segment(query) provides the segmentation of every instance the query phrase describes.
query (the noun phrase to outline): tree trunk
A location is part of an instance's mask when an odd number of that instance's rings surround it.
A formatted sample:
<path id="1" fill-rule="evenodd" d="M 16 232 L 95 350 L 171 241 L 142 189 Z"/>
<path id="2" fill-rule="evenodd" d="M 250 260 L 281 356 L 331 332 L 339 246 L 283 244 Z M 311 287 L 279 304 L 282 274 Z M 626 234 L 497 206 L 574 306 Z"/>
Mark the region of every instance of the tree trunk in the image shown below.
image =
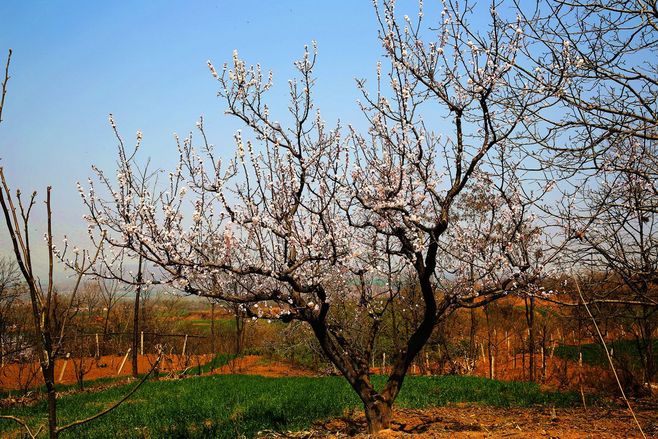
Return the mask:
<path id="1" fill-rule="evenodd" d="M 371 434 L 376 434 L 382 430 L 390 428 L 392 417 L 392 404 L 385 401 L 376 401 L 372 403 L 364 403 L 365 414 L 368 425 L 368 432 Z"/>
<path id="2" fill-rule="evenodd" d="M 139 340 L 139 320 L 140 298 L 142 286 L 141 284 L 142 280 L 142 256 L 139 256 L 137 280 L 138 283 L 134 303 L 133 329 L 132 350 L 132 355 L 131 359 L 132 365 L 132 375 L 134 378 L 138 378 L 138 358 L 139 350 L 138 352 Z"/>
<path id="3" fill-rule="evenodd" d="M 477 329 L 477 322 L 474 308 L 470 308 L 470 320 L 469 343 L 469 357 L 470 355 L 469 363 L 469 374 L 475 369 L 477 360 L 477 347 L 476 343 Z"/>
<path id="4" fill-rule="evenodd" d="M 493 351 L 492 326 L 489 313 L 490 313 L 489 305 L 484 305 L 484 311 L 486 319 L 487 331 L 487 346 L 488 368 L 488 374 L 490 379 L 494 379 L 494 368 Z"/>
<path id="5" fill-rule="evenodd" d="M 244 329 L 244 322 L 240 315 L 238 310 L 235 315 L 236 327 L 235 355 L 237 358 L 242 352 L 242 344 Z"/>
<path id="6" fill-rule="evenodd" d="M 109 329 L 109 325 L 111 310 L 112 309 L 108 306 L 106 311 L 104 323 L 103 328 L 103 349 L 99 353 L 101 357 L 104 354 L 108 351 L 107 346 L 107 342 Z"/>
<path id="7" fill-rule="evenodd" d="M 216 353 L 215 340 L 215 308 L 216 304 L 213 300 L 211 303 L 211 354 L 212 356 L 210 364 L 210 372 L 214 371 L 214 357 Z"/>
<path id="8" fill-rule="evenodd" d="M 529 358 L 529 380 L 532 382 L 536 381 L 535 370 L 536 369 L 534 356 L 535 352 L 535 339 L 534 316 L 534 296 L 530 296 L 530 298 L 526 297 L 525 302 L 526 319 L 528 331 L 528 350 L 530 355 Z"/>
<path id="9" fill-rule="evenodd" d="M 405 346 L 397 351 L 391 358 L 391 370 L 387 383 L 381 392 L 376 391 L 369 378 L 369 367 L 368 362 L 372 355 L 371 346 L 367 352 L 356 352 L 350 349 L 345 339 L 331 332 L 325 319 L 329 305 L 324 302 L 318 317 L 308 320 L 319 343 L 327 357 L 340 371 L 347 380 L 363 402 L 369 433 L 373 434 L 390 427 L 392 415 L 392 406 L 401 389 L 405 376 L 415 358 L 426 344 L 438 322 L 437 315 L 445 315 L 451 304 L 448 300 L 441 303 L 441 310 L 438 309 L 433 286 L 430 280 L 435 267 L 435 255 L 439 244 L 432 242 L 427 259 L 432 263 L 425 267 L 422 257 L 417 260 L 417 268 L 419 276 L 419 284 L 425 306 L 422 320 L 408 339 Z"/>
<path id="10" fill-rule="evenodd" d="M 653 394 L 651 386 L 655 373 L 655 355 L 653 347 L 653 326 L 651 320 L 652 311 L 647 306 L 643 306 L 642 320 L 640 323 L 640 342 L 638 345 L 643 365 L 643 381 L 646 385 L 648 391 L 650 395 Z"/>
<path id="11" fill-rule="evenodd" d="M 234 315 L 236 326 L 235 337 L 235 354 L 236 358 L 240 356 L 242 352 L 243 348 L 244 335 L 245 329 L 245 320 L 238 306 L 234 304 Z"/>
<path id="12" fill-rule="evenodd" d="M 50 357 L 48 364 L 44 365 L 42 361 L 43 376 L 47 391 L 48 419 L 48 426 L 49 436 L 51 439 L 55 439 L 58 437 L 57 426 L 56 394 L 55 387 L 55 366 L 54 359 Z"/>

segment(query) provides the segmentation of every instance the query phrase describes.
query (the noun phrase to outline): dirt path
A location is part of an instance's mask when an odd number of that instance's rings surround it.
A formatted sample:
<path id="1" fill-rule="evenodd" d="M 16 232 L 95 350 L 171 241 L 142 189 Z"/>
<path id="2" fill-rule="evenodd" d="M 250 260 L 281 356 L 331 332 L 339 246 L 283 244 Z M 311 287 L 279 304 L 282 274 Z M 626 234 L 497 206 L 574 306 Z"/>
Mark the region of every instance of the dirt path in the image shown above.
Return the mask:
<path id="1" fill-rule="evenodd" d="M 383 431 L 379 437 L 402 437 L 411 436 L 425 438 L 488 438 L 492 437 L 519 438 L 636 438 L 641 436 L 629 413 L 620 409 L 591 409 L 586 412 L 581 409 L 558 409 L 554 412 L 549 408 L 504 409 L 462 404 L 454 406 L 419 410 L 399 409 L 395 411 L 392 429 Z M 363 413 L 344 418 L 335 419 L 318 426 L 311 432 L 301 432 L 290 436 L 302 437 L 308 435 L 327 437 L 343 437 L 354 436 L 360 438 L 368 437 L 362 433 L 366 427 Z M 654 408 L 637 410 L 638 417 L 647 437 L 658 437 L 658 412 Z"/>

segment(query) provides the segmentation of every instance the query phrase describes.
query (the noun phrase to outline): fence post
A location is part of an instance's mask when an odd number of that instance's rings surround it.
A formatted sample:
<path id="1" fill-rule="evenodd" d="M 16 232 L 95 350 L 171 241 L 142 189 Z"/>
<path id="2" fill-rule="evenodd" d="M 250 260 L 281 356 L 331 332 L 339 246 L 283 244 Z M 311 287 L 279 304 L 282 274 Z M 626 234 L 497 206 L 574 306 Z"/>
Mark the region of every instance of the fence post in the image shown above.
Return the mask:
<path id="1" fill-rule="evenodd" d="M 186 333 L 184 340 L 183 348 L 182 349 L 182 354 L 180 354 L 184 357 L 185 355 L 187 342 L 188 340 L 188 336 Z"/>
<path id="2" fill-rule="evenodd" d="M 510 355 L 510 343 L 508 331 L 505 331 L 506 346 L 507 354 L 508 359 Z"/>
<path id="3" fill-rule="evenodd" d="M 128 357 L 131 351 L 131 347 L 130 349 L 129 347 L 123 359 L 117 372 L 117 374 L 118 376 L 121 372 Z"/>
<path id="4" fill-rule="evenodd" d="M 64 363 L 61 370 L 60 369 L 60 373 L 58 381 L 61 383 L 65 372 L 68 361 L 70 357 L 70 353 L 67 353 L 65 358 Z"/>

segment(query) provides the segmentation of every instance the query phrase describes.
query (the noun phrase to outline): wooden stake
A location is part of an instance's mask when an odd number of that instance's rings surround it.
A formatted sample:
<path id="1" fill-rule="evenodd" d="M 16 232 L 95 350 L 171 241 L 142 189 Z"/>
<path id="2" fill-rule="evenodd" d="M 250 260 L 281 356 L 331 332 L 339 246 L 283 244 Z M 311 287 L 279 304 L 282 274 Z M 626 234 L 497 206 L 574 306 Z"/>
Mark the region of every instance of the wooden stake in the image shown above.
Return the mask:
<path id="1" fill-rule="evenodd" d="M 579 388 L 584 409 L 587 410 L 586 400 L 585 398 L 583 386 L 583 374 L 582 369 L 583 363 L 582 356 L 582 352 L 583 351 L 579 352 L 579 359 L 578 363 L 579 369 L 578 379 L 579 383 Z"/>
<path id="2" fill-rule="evenodd" d="M 140 344 L 140 352 L 143 357 L 144 354 L 144 331 L 141 331 Z"/>
<path id="3" fill-rule="evenodd" d="M 70 357 L 70 353 L 67 353 L 65 358 L 64 363 L 61 370 L 60 369 L 60 373 L 58 381 L 61 383 Z"/>
<path id="4" fill-rule="evenodd" d="M 508 358 L 510 355 L 510 342 L 509 338 L 508 331 L 506 331 L 505 334 L 506 344 L 507 354 Z"/>
<path id="5" fill-rule="evenodd" d="M 184 340 L 183 348 L 182 349 L 182 354 L 180 354 L 184 357 L 185 355 L 187 342 L 188 340 L 188 336 L 186 333 Z"/>
<path id="6" fill-rule="evenodd" d="M 121 372 L 129 355 L 131 351 L 131 347 L 130 349 L 129 347 L 123 359 L 117 372 L 117 374 L 118 376 Z"/>
<path id="7" fill-rule="evenodd" d="M 386 355 L 384 352 L 382 355 L 382 374 L 385 374 L 386 368 Z"/>
<path id="8" fill-rule="evenodd" d="M 98 333 L 95 334 L 96 350 L 96 358 L 100 358 L 99 340 L 99 338 Z"/>

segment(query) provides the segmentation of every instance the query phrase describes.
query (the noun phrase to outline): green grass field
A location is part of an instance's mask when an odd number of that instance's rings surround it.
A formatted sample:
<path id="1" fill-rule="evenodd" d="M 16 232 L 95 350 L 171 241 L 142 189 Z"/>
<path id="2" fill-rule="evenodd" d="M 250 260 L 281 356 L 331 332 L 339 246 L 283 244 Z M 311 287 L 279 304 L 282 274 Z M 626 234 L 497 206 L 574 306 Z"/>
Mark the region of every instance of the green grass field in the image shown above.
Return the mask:
<path id="1" fill-rule="evenodd" d="M 61 437 L 116 438 L 140 437 L 195 438 L 233 438 L 239 435 L 250 437 L 262 430 L 297 430 L 306 428 L 315 420 L 341 416 L 346 409 L 361 408 L 360 402 L 343 378 L 335 377 L 311 378 L 266 378 L 257 376 L 219 375 L 193 378 L 175 381 L 148 382 L 129 400 L 110 414 L 87 425 L 71 430 Z M 450 403 L 469 402 L 502 407 L 520 407 L 540 405 L 571 406 L 580 403 L 576 393 L 541 392 L 538 385 L 530 383 L 504 382 L 474 377 L 445 376 L 441 377 L 408 377 L 397 401 L 399 407 L 419 408 L 445 405 Z M 105 391 L 65 396 L 58 401 L 60 424 L 90 415 L 120 398 L 130 387 L 123 385 Z M 45 420 L 45 401 L 30 407 L 19 407 L 3 410 L 3 414 L 10 414 L 28 419 L 32 426 Z M 18 433 L 17 424 L 0 419 L 0 434 L 4 437 L 12 433 Z M 381 385 L 384 381 L 376 377 L 376 382 Z"/>
<path id="2" fill-rule="evenodd" d="M 603 348 L 600 344 L 585 344 L 580 346 L 568 345 L 562 345 L 555 348 L 555 356 L 573 361 L 578 361 L 580 351 L 583 355 L 583 362 L 588 364 L 608 367 L 608 361 Z M 614 349 L 613 353 L 615 357 L 624 361 L 628 361 L 631 366 L 636 367 L 640 367 L 640 354 L 638 350 L 636 342 L 632 340 L 616 340 L 607 344 L 609 349 Z M 654 352 L 658 352 L 658 339 L 654 339 L 653 344 Z"/>

